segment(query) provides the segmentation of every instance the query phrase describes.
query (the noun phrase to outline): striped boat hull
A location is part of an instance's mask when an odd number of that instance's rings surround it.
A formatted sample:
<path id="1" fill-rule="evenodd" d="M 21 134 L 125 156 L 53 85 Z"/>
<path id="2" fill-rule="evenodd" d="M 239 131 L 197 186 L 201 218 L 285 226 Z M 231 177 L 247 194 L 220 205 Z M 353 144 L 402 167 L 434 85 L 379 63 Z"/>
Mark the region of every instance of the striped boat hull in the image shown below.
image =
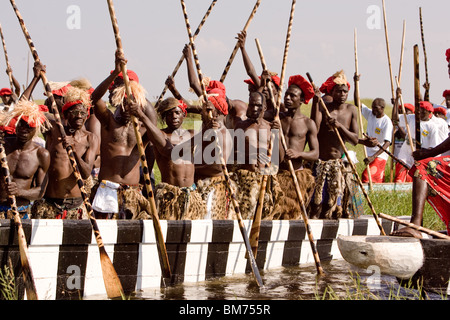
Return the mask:
<path id="1" fill-rule="evenodd" d="M 79 299 L 106 295 L 102 275 L 98 248 L 89 221 L 59 220 L 22 220 L 29 249 L 30 261 L 40 299 Z M 206 280 L 216 277 L 250 273 L 251 269 L 245 257 L 245 246 L 236 220 L 190 220 L 174 221 L 160 220 L 161 225 L 175 282 L 193 282 Z M 112 220 L 97 220 L 106 250 L 112 261 L 126 293 L 130 293 L 149 288 L 159 288 L 162 284 L 161 270 L 152 221 Z M 314 263 L 304 224 L 302 220 L 282 220 L 280 221 L 262 221 L 258 252 L 256 259 L 259 269 L 266 270 L 278 267 L 300 265 Z M 342 259 L 336 241 L 338 235 L 380 235 L 379 229 L 372 216 L 365 216 L 358 219 L 322 220 L 309 220 L 320 258 L 323 262 L 335 259 Z M 12 262 L 19 287 L 19 294 L 24 297 L 23 285 L 20 275 L 20 255 L 13 220 L 0 220 L 0 262 L 2 266 Z M 391 221 L 382 220 L 383 229 L 388 233 L 396 227 Z M 245 220 L 245 228 L 250 231 L 251 221 Z"/>

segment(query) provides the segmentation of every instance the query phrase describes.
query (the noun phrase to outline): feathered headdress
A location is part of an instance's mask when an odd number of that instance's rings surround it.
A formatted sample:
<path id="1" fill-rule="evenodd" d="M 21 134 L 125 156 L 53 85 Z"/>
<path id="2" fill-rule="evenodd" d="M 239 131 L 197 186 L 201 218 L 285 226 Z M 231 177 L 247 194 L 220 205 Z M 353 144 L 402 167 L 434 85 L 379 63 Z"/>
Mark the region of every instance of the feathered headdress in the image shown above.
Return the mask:
<path id="1" fill-rule="evenodd" d="M 135 81 L 130 81 L 129 83 L 132 94 L 137 104 L 143 107 L 147 104 L 146 97 L 147 92 L 142 85 Z M 122 84 L 114 89 L 112 98 L 111 99 L 113 106 L 118 107 L 123 107 L 123 103 L 126 96 L 126 91 L 125 84 Z"/>
<path id="2" fill-rule="evenodd" d="M 78 104 L 81 104 L 85 106 L 88 112 L 89 112 L 91 105 L 91 96 L 88 90 L 90 87 L 90 83 L 88 88 L 86 83 L 86 86 L 82 86 L 81 88 L 77 86 L 74 86 L 70 87 L 64 96 L 64 100 L 65 104 L 63 105 L 62 110 L 64 112 L 71 107 Z"/>
<path id="3" fill-rule="evenodd" d="M 43 105 L 37 105 L 34 101 L 30 101 L 25 99 L 21 99 L 15 104 L 15 108 L 9 112 L 2 112 L 0 115 L 0 125 L 7 127 L 16 127 L 19 121 L 22 120 L 26 121 L 30 127 L 36 127 L 36 134 L 42 133 L 50 129 L 51 125 L 49 121 L 46 117 L 44 113 L 48 111 L 47 107 Z"/>

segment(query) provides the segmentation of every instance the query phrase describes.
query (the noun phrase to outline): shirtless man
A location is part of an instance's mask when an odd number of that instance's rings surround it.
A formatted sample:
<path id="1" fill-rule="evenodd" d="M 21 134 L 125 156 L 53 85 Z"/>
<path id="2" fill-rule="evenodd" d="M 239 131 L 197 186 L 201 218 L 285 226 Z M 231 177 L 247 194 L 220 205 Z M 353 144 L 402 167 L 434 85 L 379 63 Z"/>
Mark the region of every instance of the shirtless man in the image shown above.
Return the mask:
<path id="1" fill-rule="evenodd" d="M 95 114 L 101 125 L 100 169 L 98 178 L 99 182 L 92 190 L 91 199 L 96 217 L 103 218 L 125 218 L 140 219 L 149 217 L 144 211 L 150 214 L 150 206 L 147 200 L 142 196 L 139 184 L 140 176 L 140 156 L 128 104 L 125 98 L 125 88 L 121 74 L 121 64 L 126 62 L 122 54 L 116 51 L 115 68 L 105 80 L 97 86 L 91 96 Z M 139 83 L 137 75 L 129 69 L 130 86 L 135 100 L 151 120 L 156 124 L 156 114 L 152 106 L 145 97 L 145 91 Z M 108 109 L 106 103 L 101 99 L 106 92 L 110 88 L 109 101 L 115 109 L 114 113 Z M 145 148 L 148 142 L 145 134 L 145 128 L 141 127 L 140 131 Z M 117 201 L 105 201 L 107 195 L 111 195 L 115 200 L 117 196 Z M 98 189 L 99 185 L 103 187 Z"/>
<path id="2" fill-rule="evenodd" d="M 206 85 L 206 90 L 208 94 L 211 89 L 220 89 L 225 99 L 228 106 L 227 108 L 228 112 L 224 120 L 225 126 L 230 129 L 234 128 L 235 124 L 235 121 L 239 120 L 239 118 L 245 118 L 246 111 L 247 105 L 244 101 L 236 99 L 230 99 L 227 95 L 225 86 L 220 82 L 216 80 L 210 80 Z M 201 86 L 198 80 L 198 76 L 193 64 L 192 55 L 191 49 L 189 45 L 186 45 L 183 50 L 183 53 L 186 60 L 187 69 L 188 73 L 188 78 L 190 86 L 197 96 L 200 97 L 202 94 Z M 202 109 L 199 106 L 197 113 L 201 113 Z M 194 112 L 191 109 L 190 112 Z"/>
<path id="3" fill-rule="evenodd" d="M 262 76 L 258 76 L 255 69 L 253 64 L 246 50 L 245 45 L 247 35 L 246 31 L 241 31 L 237 37 L 239 43 L 239 47 L 241 51 L 244 64 L 247 74 L 251 78 L 243 81 L 248 84 L 249 92 L 256 91 L 260 91 L 265 95 L 267 103 L 267 108 L 264 114 L 264 119 L 270 122 L 274 121 L 275 111 L 275 107 L 272 103 L 269 92 L 268 87 L 261 79 Z M 280 79 L 274 72 L 269 72 L 271 77 L 272 82 L 275 87 L 273 91 L 274 101 L 276 102 L 278 99 L 278 92 L 280 83 Z M 280 107 L 280 111 L 286 111 L 283 103 Z"/>
<path id="4" fill-rule="evenodd" d="M 272 159 L 269 160 L 267 152 L 271 137 L 271 123 L 263 118 L 267 105 L 265 97 L 261 92 L 255 91 L 250 93 L 248 106 L 245 120 L 238 121 L 234 131 L 236 139 L 234 140 L 235 146 L 234 150 L 236 167 L 233 176 L 238 186 L 237 198 L 243 219 L 252 219 L 256 210 L 262 174 L 270 174 L 266 170 L 266 163 L 277 168 L 279 164 L 279 144 L 278 135 L 275 135 L 275 139 L 272 151 Z M 269 175 L 270 180 L 267 184 L 265 200 L 263 206 L 263 217 L 269 216 L 276 205 L 279 198 L 282 193 L 275 175 Z M 244 141 L 245 149 L 241 147 L 241 141 Z M 243 154 L 243 159 L 238 158 Z"/>
<path id="5" fill-rule="evenodd" d="M 11 219 L 12 217 L 8 200 L 8 195 L 15 195 L 19 213 L 22 218 L 30 218 L 31 212 L 32 201 L 42 198 L 47 185 L 46 174 L 50 164 L 50 155 L 48 151 L 34 142 L 33 137 L 37 134 L 47 121 L 43 113 L 35 103 L 22 98 L 21 100 L 16 103 L 14 110 L 10 113 L 10 119 L 17 120 L 20 115 L 21 119 L 16 123 L 16 135 L 6 138 L 4 142 L 10 174 L 12 182 L 6 186 L 2 177 L 0 185 L 0 192 L 1 202 L 0 217 Z"/>
<path id="6" fill-rule="evenodd" d="M 82 179 L 87 180 L 90 176 L 98 148 L 99 140 L 96 135 L 86 130 L 84 126 L 85 122 L 89 115 L 90 103 L 90 94 L 84 90 L 74 87 L 70 87 L 64 97 L 65 104 L 62 107 L 62 116 L 66 120 L 64 127 L 66 135 L 64 139 L 61 139 L 60 129 L 54 120 L 51 121 L 52 125 L 52 129 L 45 134 L 46 142 L 46 147 L 51 156 L 51 165 L 48 171 L 48 177 L 49 183 L 43 199 L 33 207 L 33 215 L 40 218 L 61 219 L 88 219 L 89 217 L 82 198 L 81 192 L 66 150 L 67 146 L 71 146 L 74 152 L 74 156 L 80 172 Z M 85 182 L 86 191 L 88 197 L 90 190 Z"/>
<path id="7" fill-rule="evenodd" d="M 329 118 L 320 105 L 317 95 L 321 95 L 319 91 L 314 98 L 311 114 L 311 118 L 315 121 L 318 130 L 319 152 L 319 159 L 316 163 L 313 171 L 316 178 L 316 182 L 315 193 L 310 204 L 310 216 L 313 218 L 333 218 L 350 217 L 352 214 L 348 207 L 353 208 L 347 201 L 351 202 L 351 196 L 348 181 L 352 179 L 353 175 L 349 169 L 343 170 L 345 165 L 343 159 L 344 151 L 338 138 L 333 130 L 333 126 L 337 128 L 343 141 L 355 145 L 359 143 L 358 134 L 357 111 L 356 106 L 346 103 L 350 86 L 342 70 L 333 75 L 332 81 L 327 81 L 327 92 L 331 93 L 332 102 L 326 103 L 328 109 L 331 117 Z M 349 170 L 351 175 L 346 177 Z"/>
<path id="8" fill-rule="evenodd" d="M 201 116 L 202 120 L 202 129 L 191 138 L 192 143 L 195 168 L 195 182 L 201 195 L 207 206 L 207 218 L 216 219 L 232 219 L 234 210 L 232 208 L 230 195 L 227 188 L 218 151 L 215 139 L 218 138 L 218 142 L 221 147 L 222 155 L 227 163 L 232 150 L 232 141 L 224 120 L 228 114 L 228 106 L 227 102 L 219 89 L 212 89 L 209 93 L 208 101 L 203 104 Z M 217 136 L 212 133 L 216 132 Z"/>
<path id="9" fill-rule="evenodd" d="M 187 219 L 191 220 L 204 218 L 206 212 L 206 208 L 202 199 L 196 190 L 196 186 L 194 182 L 194 174 L 195 170 L 194 163 L 190 155 L 184 160 L 185 154 L 180 158 L 174 158 L 173 153 L 174 148 L 179 144 L 191 140 L 194 133 L 193 130 L 186 130 L 182 128 L 183 121 L 187 113 L 187 105 L 181 100 L 171 97 L 164 100 L 159 104 L 158 111 L 161 118 L 168 126 L 161 130 L 147 118 L 143 111 L 135 103 L 131 107 L 131 111 L 137 118 L 143 122 L 147 130 L 147 136 L 153 144 L 155 158 L 161 173 L 161 183 L 156 186 L 155 199 L 160 219 L 173 220 Z"/>
<path id="10" fill-rule="evenodd" d="M 314 91 L 311 84 L 300 75 L 294 75 L 289 78 L 288 87 L 285 93 L 284 102 L 287 111 L 280 114 L 281 124 L 287 147 L 287 151 L 280 147 L 280 156 L 282 161 L 280 165 L 280 170 L 278 174 L 278 180 L 284 193 L 280 207 L 281 212 L 277 212 L 274 218 L 281 219 L 299 219 L 301 208 L 290 171 L 286 160 L 290 160 L 294 168 L 306 208 L 309 203 L 314 186 L 314 178 L 310 169 L 304 168 L 305 162 L 317 160 L 319 155 L 319 146 L 317 136 L 317 129 L 314 122 L 303 114 L 300 109 L 303 102 L 307 104 L 314 95 Z"/>

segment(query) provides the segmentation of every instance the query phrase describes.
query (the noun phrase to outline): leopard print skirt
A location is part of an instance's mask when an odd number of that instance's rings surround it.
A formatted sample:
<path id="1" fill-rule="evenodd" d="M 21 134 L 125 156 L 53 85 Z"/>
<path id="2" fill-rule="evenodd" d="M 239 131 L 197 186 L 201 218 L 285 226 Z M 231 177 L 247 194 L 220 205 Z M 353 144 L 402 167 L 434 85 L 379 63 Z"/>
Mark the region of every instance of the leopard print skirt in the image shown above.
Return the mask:
<path id="1" fill-rule="evenodd" d="M 155 199 L 160 219 L 171 220 L 186 220 L 203 219 L 206 215 L 206 206 L 200 194 L 195 190 L 196 186 L 188 188 L 182 188 L 162 182 L 156 186 L 155 193 Z"/>
<path id="2" fill-rule="evenodd" d="M 255 213 L 257 208 L 261 183 L 263 176 L 259 173 L 243 169 L 239 169 L 231 176 L 238 186 L 237 199 L 241 213 L 243 219 L 253 219 Z M 278 211 L 280 201 L 283 197 L 283 191 L 282 191 L 276 175 L 269 175 L 268 178 L 264 198 L 262 215 L 262 219 L 270 219 L 274 210 Z"/>
<path id="3" fill-rule="evenodd" d="M 226 186 L 226 181 L 224 176 L 217 176 L 199 180 L 196 182 L 197 186 L 197 190 L 205 203 L 207 212 L 205 217 L 208 219 L 224 220 L 229 219 L 233 219 L 235 215 L 233 206 L 231 201 L 231 197 Z M 231 188 L 236 195 L 237 188 L 236 184 L 230 179 Z"/>
<path id="4" fill-rule="evenodd" d="M 277 175 L 279 185 L 282 186 L 283 195 L 280 199 L 278 205 L 268 218 L 275 220 L 279 220 L 300 219 L 303 209 L 299 201 L 293 179 L 291 173 L 286 170 L 282 170 Z M 305 208 L 307 208 L 312 196 L 315 184 L 315 180 L 310 169 L 303 169 L 295 171 Z"/>

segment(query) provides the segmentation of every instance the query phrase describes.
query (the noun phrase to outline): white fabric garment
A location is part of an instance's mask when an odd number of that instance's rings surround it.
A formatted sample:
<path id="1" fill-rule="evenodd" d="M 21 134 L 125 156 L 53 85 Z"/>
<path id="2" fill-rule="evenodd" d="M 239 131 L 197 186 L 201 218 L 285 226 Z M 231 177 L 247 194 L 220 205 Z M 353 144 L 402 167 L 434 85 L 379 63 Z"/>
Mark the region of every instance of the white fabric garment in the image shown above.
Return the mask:
<path id="1" fill-rule="evenodd" d="M 428 121 L 420 121 L 421 133 L 421 147 L 424 149 L 432 148 L 438 145 L 444 141 L 448 137 L 449 131 L 448 127 L 446 123 L 443 119 L 438 118 L 433 115 Z M 399 155 L 399 159 L 404 161 L 407 165 L 412 166 L 414 162 L 410 145 L 409 145 L 408 136 L 401 148 Z M 413 137 L 413 143 L 415 143 L 415 116 L 416 115 L 412 114 L 407 115 L 407 119 L 411 134 Z M 401 125 L 405 125 L 404 116 L 401 116 L 399 123 Z"/>
<path id="2" fill-rule="evenodd" d="M 382 118 L 377 118 L 374 114 L 373 116 L 372 110 L 363 104 L 361 110 L 362 114 L 367 120 L 367 127 L 366 134 L 370 137 L 376 137 L 380 145 L 384 145 L 385 141 L 392 142 L 393 127 L 391 119 L 385 114 Z M 375 147 L 366 147 L 368 157 L 374 155 L 379 149 L 377 146 Z M 377 157 L 382 159 L 387 160 L 389 156 L 386 152 L 383 152 Z"/>
<path id="3" fill-rule="evenodd" d="M 116 183 L 106 180 L 102 180 L 96 192 L 92 205 L 93 209 L 99 212 L 106 213 L 118 213 L 119 211 L 117 192 L 117 190 L 120 186 L 120 184 Z"/>

